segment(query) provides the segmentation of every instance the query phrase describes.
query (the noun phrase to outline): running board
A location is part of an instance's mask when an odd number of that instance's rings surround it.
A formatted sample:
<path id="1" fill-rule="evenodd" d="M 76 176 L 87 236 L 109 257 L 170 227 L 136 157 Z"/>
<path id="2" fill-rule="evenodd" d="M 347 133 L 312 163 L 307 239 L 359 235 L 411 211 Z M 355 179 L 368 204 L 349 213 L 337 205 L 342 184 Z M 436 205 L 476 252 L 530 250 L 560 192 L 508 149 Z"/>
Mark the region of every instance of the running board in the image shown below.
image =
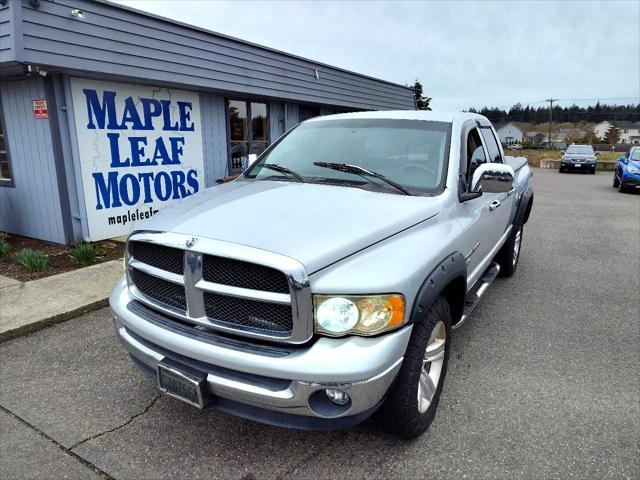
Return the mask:
<path id="1" fill-rule="evenodd" d="M 464 306 L 463 313 L 459 322 L 451 327 L 455 330 L 464 324 L 479 302 L 489 287 L 497 277 L 501 267 L 497 263 L 492 262 L 480 279 L 472 289 L 467 295 Z"/>

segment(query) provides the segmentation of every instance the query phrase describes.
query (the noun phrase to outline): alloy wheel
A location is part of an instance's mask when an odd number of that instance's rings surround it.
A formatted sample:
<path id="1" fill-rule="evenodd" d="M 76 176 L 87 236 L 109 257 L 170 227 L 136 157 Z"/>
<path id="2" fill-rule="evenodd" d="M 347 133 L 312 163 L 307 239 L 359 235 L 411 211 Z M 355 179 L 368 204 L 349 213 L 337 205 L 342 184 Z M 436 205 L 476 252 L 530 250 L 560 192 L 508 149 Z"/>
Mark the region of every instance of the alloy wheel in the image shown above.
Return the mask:
<path id="1" fill-rule="evenodd" d="M 427 410 L 433 399 L 440 380 L 441 375 L 444 362 L 446 341 L 446 330 L 445 325 L 442 321 L 438 321 L 432 331 L 426 348 L 419 379 L 418 390 L 418 409 L 421 414 Z"/>
<path id="2" fill-rule="evenodd" d="M 520 228 L 516 233 L 513 250 L 513 257 L 512 259 L 514 268 L 517 262 L 521 246 L 522 236 L 522 228 Z"/>

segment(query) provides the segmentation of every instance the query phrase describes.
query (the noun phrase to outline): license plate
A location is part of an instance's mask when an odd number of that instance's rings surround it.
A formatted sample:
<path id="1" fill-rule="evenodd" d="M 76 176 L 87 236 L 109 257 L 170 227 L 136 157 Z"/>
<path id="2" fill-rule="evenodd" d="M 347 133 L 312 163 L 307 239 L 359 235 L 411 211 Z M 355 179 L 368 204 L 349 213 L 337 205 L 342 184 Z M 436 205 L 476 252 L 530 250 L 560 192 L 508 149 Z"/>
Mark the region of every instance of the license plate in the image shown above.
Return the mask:
<path id="1" fill-rule="evenodd" d="M 204 374 L 200 375 L 189 373 L 170 365 L 159 363 L 157 367 L 157 373 L 159 389 L 168 395 L 196 407 L 202 409 L 204 406 L 204 397 L 206 376 Z"/>
<path id="2" fill-rule="evenodd" d="M 575 167 L 580 167 L 583 165 L 581 164 L 574 164 Z"/>

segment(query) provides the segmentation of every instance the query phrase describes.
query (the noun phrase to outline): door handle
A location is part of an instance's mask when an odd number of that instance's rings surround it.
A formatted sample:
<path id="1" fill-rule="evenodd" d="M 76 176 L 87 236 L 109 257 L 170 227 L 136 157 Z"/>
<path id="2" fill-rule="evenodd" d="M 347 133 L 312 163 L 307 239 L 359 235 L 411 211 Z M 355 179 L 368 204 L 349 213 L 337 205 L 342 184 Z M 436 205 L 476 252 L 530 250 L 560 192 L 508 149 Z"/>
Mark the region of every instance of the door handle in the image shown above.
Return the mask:
<path id="1" fill-rule="evenodd" d="M 489 205 L 489 210 L 492 211 L 496 210 L 501 204 L 502 203 L 498 200 L 493 200 Z"/>

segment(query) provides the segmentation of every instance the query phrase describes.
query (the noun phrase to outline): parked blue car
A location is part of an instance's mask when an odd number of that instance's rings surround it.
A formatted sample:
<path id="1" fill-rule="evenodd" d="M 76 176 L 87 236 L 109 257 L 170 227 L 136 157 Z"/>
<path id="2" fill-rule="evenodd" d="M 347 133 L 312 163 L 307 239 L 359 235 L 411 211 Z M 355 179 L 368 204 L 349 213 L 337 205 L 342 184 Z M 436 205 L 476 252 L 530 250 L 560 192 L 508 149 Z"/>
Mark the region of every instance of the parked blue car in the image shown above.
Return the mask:
<path id="1" fill-rule="evenodd" d="M 640 146 L 633 146 L 626 155 L 619 158 L 614 172 L 613 187 L 617 187 L 620 192 L 635 190 L 640 190 Z"/>

